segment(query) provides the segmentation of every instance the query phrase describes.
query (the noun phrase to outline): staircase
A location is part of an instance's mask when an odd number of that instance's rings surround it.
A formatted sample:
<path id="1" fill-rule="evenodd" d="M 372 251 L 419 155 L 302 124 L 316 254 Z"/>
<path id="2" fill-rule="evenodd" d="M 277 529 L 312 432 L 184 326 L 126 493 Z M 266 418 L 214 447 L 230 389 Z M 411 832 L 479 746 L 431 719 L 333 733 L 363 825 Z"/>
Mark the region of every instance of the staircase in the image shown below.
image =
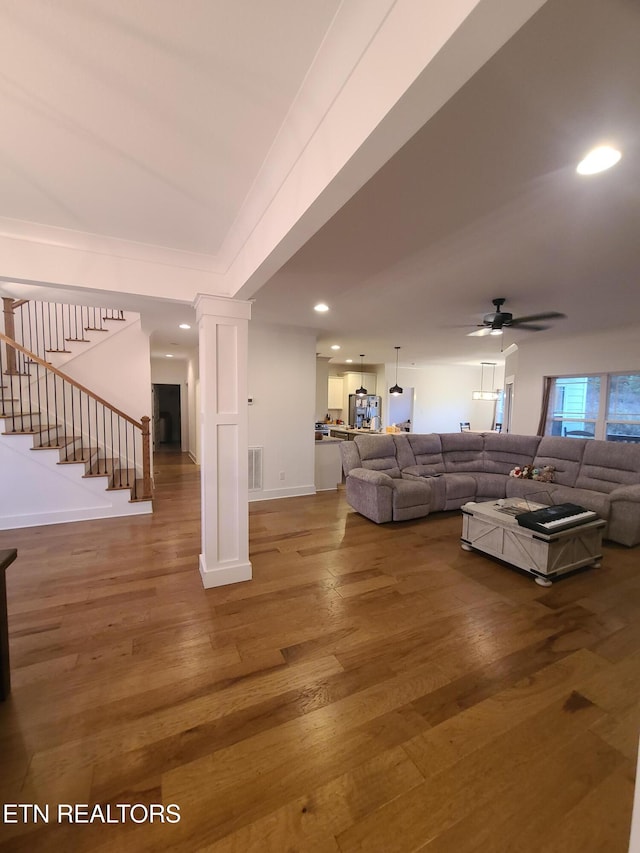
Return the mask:
<path id="1" fill-rule="evenodd" d="M 82 316 L 81 326 L 57 328 L 52 319 L 65 315 L 58 307 L 52 310 L 48 304 L 33 303 L 29 316 L 37 316 L 39 309 L 46 323 L 31 327 L 30 341 L 39 352 L 29 349 L 15 339 L 29 337 L 25 330 L 7 321 L 9 300 L 3 298 L 5 330 L 14 335 L 0 333 L 0 464 L 4 507 L 0 504 L 0 529 L 91 518 L 147 513 L 152 511 L 149 416 L 135 420 L 50 363 L 51 352 L 60 352 L 59 340 L 65 353 L 71 354 L 72 336 L 86 345 L 89 341 L 86 332 L 108 332 L 106 322 L 121 323 L 126 320 L 122 313 L 91 309 L 94 318 Z M 52 491 L 57 491 L 60 498 L 52 508 Z M 87 320 L 94 319 L 93 328 Z"/>

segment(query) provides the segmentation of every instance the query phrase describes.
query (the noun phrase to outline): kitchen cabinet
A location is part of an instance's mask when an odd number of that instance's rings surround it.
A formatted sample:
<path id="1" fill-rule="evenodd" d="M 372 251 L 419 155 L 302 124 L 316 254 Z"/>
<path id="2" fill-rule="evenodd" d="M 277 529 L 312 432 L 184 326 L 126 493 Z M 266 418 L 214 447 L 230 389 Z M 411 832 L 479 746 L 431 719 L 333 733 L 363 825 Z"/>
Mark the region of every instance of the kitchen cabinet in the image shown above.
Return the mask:
<path id="1" fill-rule="evenodd" d="M 344 401 L 344 386 L 343 377 L 339 376 L 328 376 L 328 409 L 337 409 L 342 410 Z"/>
<path id="2" fill-rule="evenodd" d="M 343 375 L 343 402 L 342 406 L 345 418 L 348 418 L 349 410 L 349 395 L 355 394 L 356 391 L 363 383 L 369 395 L 376 395 L 376 374 L 355 372 L 348 372 Z"/>
<path id="3" fill-rule="evenodd" d="M 343 375 L 344 392 L 347 396 L 354 393 L 363 383 L 369 395 L 376 395 L 376 374 L 355 372 L 348 372 Z"/>

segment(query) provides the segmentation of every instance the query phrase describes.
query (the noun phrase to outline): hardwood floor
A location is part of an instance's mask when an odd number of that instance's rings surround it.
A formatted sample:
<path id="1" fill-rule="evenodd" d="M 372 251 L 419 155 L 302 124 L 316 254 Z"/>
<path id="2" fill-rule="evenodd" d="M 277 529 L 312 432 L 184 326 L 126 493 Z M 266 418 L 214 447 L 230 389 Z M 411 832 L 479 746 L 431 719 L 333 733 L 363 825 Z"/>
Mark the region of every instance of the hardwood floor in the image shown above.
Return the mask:
<path id="1" fill-rule="evenodd" d="M 252 582 L 204 591 L 197 569 L 199 548 L 199 472 L 183 454 L 158 456 L 155 515 L 0 532 L 0 548 L 18 547 L 18 558 L 7 574 L 12 673 L 12 697 L 0 706 L 1 802 L 50 805 L 49 823 L 30 819 L 1 825 L 0 851 L 260 851 L 363 851 L 450 853 L 520 851 L 527 853 L 623 853 L 628 847 L 640 710 L 640 550 L 607 545 L 601 570 L 589 569 L 543 589 L 528 577 L 478 554 L 459 549 L 460 513 L 439 514 L 419 521 L 378 526 L 352 512 L 340 491 L 250 505 Z M 139 804 L 122 822 L 57 823 L 57 804 L 102 804 L 102 817 L 118 821 L 118 805 Z M 180 822 L 163 822 L 140 822 L 153 804 L 178 804 Z"/>

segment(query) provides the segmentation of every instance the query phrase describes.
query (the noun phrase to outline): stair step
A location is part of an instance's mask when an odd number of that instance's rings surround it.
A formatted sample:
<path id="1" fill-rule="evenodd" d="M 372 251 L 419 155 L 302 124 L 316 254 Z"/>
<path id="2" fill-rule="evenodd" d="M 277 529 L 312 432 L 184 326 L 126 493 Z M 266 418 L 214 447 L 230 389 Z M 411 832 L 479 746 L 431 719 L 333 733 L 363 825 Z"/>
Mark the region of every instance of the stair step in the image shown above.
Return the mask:
<path id="1" fill-rule="evenodd" d="M 90 331 L 105 332 L 105 333 L 109 332 L 109 330 L 104 328 L 102 328 L 95 326 L 87 326 L 83 328 L 86 330 L 84 331 Z"/>
<path id="2" fill-rule="evenodd" d="M 116 468 L 113 473 L 110 479 L 107 491 L 115 490 L 130 489 L 133 485 L 135 481 L 135 471 L 132 469 L 128 469 Z"/>
<path id="3" fill-rule="evenodd" d="M 1 434 L 6 435 L 13 435 L 26 434 L 35 435 L 48 432 L 54 432 L 61 427 L 58 425 L 44 425 L 40 424 L 29 428 L 18 429 L 14 430 L 7 430 Z"/>
<path id="4" fill-rule="evenodd" d="M 41 416 L 41 412 L 31 411 L 33 412 L 25 411 L 12 411 L 4 414 L 0 414 L 0 417 L 11 418 L 27 418 L 32 417 L 36 418 Z"/>
<path id="5" fill-rule="evenodd" d="M 56 435 L 46 442 L 35 445 L 30 449 L 38 451 L 40 450 L 59 449 L 64 448 L 71 444 L 75 443 L 79 439 L 75 436 L 60 436 Z"/>
<path id="6" fill-rule="evenodd" d="M 69 354 L 73 351 L 66 349 L 47 349 L 46 352 L 49 353 L 65 353 Z"/>
<path id="7" fill-rule="evenodd" d="M 111 476 L 113 464 L 111 459 L 101 457 L 93 462 L 89 470 L 83 475 L 85 478 Z"/>
<path id="8" fill-rule="evenodd" d="M 75 337 L 73 338 L 65 338 L 65 341 L 70 342 L 90 342 L 90 339 L 88 339 L 83 337 L 81 338 Z"/>
<path id="9" fill-rule="evenodd" d="M 81 448 L 75 448 L 57 463 L 64 465 L 64 464 L 87 463 L 98 453 L 99 449 L 98 447 L 83 447 Z"/>

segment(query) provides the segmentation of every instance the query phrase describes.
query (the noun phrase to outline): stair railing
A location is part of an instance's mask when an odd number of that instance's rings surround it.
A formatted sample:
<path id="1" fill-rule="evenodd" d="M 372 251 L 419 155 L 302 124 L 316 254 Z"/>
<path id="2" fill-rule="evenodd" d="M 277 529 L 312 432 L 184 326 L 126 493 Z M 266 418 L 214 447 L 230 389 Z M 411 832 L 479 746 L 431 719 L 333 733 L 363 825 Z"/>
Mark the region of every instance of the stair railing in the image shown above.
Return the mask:
<path id="1" fill-rule="evenodd" d="M 11 338 L 45 361 L 50 353 L 71 353 L 68 344 L 74 342 L 90 342 L 84 332 L 105 332 L 109 331 L 106 321 L 125 321 L 124 312 L 118 309 L 29 300 L 18 300 L 3 296 L 4 333 Z"/>
<path id="2" fill-rule="evenodd" d="M 138 422 L 41 358 L 4 334 L 0 333 L 0 379 L 0 411 L 5 418 L 5 432 L 13 434 L 28 433 L 39 437 L 38 447 L 60 448 L 65 461 L 89 462 L 91 475 L 109 475 L 114 488 L 130 488 L 133 499 L 150 499 L 152 495 L 150 447 L 150 418 L 144 415 Z"/>

